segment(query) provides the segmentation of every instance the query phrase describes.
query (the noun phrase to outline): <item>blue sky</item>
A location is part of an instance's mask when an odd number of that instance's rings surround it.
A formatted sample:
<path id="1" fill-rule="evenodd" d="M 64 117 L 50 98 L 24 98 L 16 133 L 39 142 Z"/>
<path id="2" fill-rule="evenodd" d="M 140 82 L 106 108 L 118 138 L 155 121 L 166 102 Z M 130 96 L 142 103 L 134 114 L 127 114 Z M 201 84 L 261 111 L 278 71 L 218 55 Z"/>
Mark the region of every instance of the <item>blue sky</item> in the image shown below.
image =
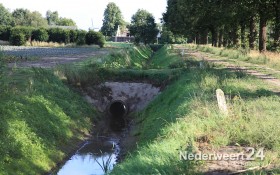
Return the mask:
<path id="1" fill-rule="evenodd" d="M 94 28 L 100 28 L 102 25 L 103 14 L 107 4 L 110 2 L 115 2 L 119 6 L 126 21 L 130 22 L 132 15 L 139 9 L 144 9 L 150 12 L 155 16 L 156 22 L 160 22 L 160 18 L 162 17 L 162 13 L 165 12 L 166 8 L 167 0 L 0 0 L 0 1 L 4 6 L 12 11 L 17 8 L 26 8 L 32 11 L 39 11 L 44 17 L 47 10 L 58 11 L 60 16 L 64 17 L 71 18 L 76 22 L 79 28 L 87 30 L 90 26 L 91 28 L 93 23 Z"/>

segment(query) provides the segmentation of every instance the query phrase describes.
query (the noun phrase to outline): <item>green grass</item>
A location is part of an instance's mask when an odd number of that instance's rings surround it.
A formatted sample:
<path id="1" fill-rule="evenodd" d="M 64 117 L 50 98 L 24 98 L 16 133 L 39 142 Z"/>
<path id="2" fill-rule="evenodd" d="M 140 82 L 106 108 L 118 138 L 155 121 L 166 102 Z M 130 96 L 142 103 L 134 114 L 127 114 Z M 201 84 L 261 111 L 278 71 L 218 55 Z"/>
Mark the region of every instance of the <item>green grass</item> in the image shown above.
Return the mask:
<path id="1" fill-rule="evenodd" d="M 41 174 L 45 173 L 55 166 L 57 162 L 61 161 L 65 157 L 66 151 L 72 148 L 71 144 L 75 144 L 77 140 L 82 138 L 83 133 L 88 133 L 91 128 L 92 119 L 96 116 L 96 112 L 79 95 L 75 93 L 65 85 L 49 70 L 37 69 L 13 70 L 3 67 L 0 76 L 0 133 L 0 155 L 0 170 L 1 174 Z"/>
<path id="2" fill-rule="evenodd" d="M 152 50 L 148 47 L 144 46 L 136 47 L 135 46 L 128 49 L 122 49 L 118 51 L 114 51 L 107 55 L 102 58 L 95 58 L 82 62 L 72 65 L 61 66 L 57 70 L 58 74 L 65 78 L 69 84 L 82 87 L 94 84 L 98 84 L 105 81 L 147 81 L 155 85 L 165 85 L 172 80 L 176 79 L 185 68 L 184 66 L 173 67 L 175 68 L 170 70 L 165 62 L 162 67 L 166 69 L 154 69 L 150 63 L 155 59 L 161 58 L 152 56 Z"/>
<path id="3" fill-rule="evenodd" d="M 276 52 L 270 52 L 260 53 L 254 50 L 244 49 L 235 49 L 221 48 L 213 47 L 206 45 L 197 45 L 187 44 L 186 47 L 193 50 L 198 50 L 204 52 L 210 53 L 214 55 L 223 57 L 228 59 L 237 60 L 241 61 L 260 65 L 264 65 L 271 68 L 276 69 L 280 69 L 280 61 L 279 63 L 280 54 Z"/>
<path id="4" fill-rule="evenodd" d="M 199 174 L 199 168 L 203 162 L 191 161 L 181 161 L 179 158 L 179 150 L 195 151 L 198 146 L 198 142 L 203 139 L 210 145 L 216 148 L 221 146 L 232 145 L 251 146 L 256 148 L 265 147 L 266 160 L 259 164 L 265 165 L 279 155 L 280 145 L 280 133 L 279 126 L 280 112 L 279 108 L 280 102 L 280 98 L 272 92 L 268 90 L 269 86 L 262 81 L 255 78 L 239 72 L 232 73 L 225 70 L 216 70 L 212 68 L 202 69 L 192 68 L 182 74 L 179 79 L 171 84 L 143 111 L 138 114 L 136 118 L 138 124 L 138 130 L 134 132 L 139 138 L 137 149 L 129 154 L 125 160 L 114 168 L 112 174 Z M 225 93 L 227 97 L 227 101 L 230 111 L 227 117 L 220 113 L 217 105 L 217 101 L 215 97 L 215 90 L 220 87 Z"/>

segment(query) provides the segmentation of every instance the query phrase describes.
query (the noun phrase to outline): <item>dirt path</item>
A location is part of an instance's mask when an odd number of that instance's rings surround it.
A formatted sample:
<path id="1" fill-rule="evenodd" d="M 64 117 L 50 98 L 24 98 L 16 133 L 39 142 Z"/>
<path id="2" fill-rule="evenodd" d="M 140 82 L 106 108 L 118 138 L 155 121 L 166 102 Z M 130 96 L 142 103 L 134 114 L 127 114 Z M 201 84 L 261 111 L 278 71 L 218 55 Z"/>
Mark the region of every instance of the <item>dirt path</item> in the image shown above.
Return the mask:
<path id="1" fill-rule="evenodd" d="M 224 57 L 218 57 L 212 54 L 202 52 L 194 50 L 192 50 L 185 48 L 180 47 L 176 48 L 179 49 L 184 50 L 184 57 L 191 55 L 203 61 L 208 61 L 206 62 L 212 63 L 216 65 L 220 65 L 232 71 L 242 71 L 249 75 L 255 76 L 256 77 L 270 84 L 275 86 L 275 88 L 269 89 L 279 95 L 280 93 L 280 80 L 272 75 L 272 73 L 263 73 L 262 72 L 257 70 L 264 70 L 262 71 L 266 72 L 267 69 L 271 72 L 276 73 L 280 73 L 280 71 L 272 69 L 267 67 L 241 61 L 232 62 L 232 60 Z M 257 67 L 259 69 L 255 70 L 251 68 L 253 67 Z M 239 63 L 243 65 L 241 67 Z"/>

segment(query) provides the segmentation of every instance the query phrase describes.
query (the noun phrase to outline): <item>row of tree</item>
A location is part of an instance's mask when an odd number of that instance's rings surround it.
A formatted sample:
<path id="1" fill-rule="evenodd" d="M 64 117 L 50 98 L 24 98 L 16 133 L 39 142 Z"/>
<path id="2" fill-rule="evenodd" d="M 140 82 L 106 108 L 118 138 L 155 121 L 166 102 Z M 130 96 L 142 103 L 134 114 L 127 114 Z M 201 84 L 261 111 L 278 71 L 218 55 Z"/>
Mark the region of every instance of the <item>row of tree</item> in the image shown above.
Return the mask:
<path id="1" fill-rule="evenodd" d="M 37 11 L 32 12 L 27 9 L 22 9 L 24 8 L 15 9 L 12 13 L 1 4 L 0 5 L 0 25 L 9 26 L 21 26 L 42 27 L 47 27 L 48 25 L 65 26 L 76 26 L 76 24 L 72 19 L 60 17 L 57 11 L 53 12 L 51 11 L 47 11 L 46 13 L 46 17 L 43 17 L 42 14 Z"/>
<path id="2" fill-rule="evenodd" d="M 255 49 L 257 45 L 260 52 L 266 51 L 268 43 L 271 50 L 275 50 L 280 48 L 280 0 L 168 0 L 167 12 L 163 14 L 164 25 L 173 33 L 183 35 L 193 40 L 199 44 L 207 44 L 210 36 L 212 45 L 221 47 L 222 46 L 227 47 L 229 46 L 239 48 L 237 47 Z"/>
<path id="3" fill-rule="evenodd" d="M 145 10 L 140 10 L 140 9 L 133 15 L 131 20 L 131 24 L 126 23 L 123 18 L 121 11 L 117 5 L 112 2 L 107 5 L 107 6 L 104 12 L 103 27 L 102 25 L 101 32 L 106 36 L 110 36 L 108 37 L 116 36 L 116 34 L 119 27 L 122 31 L 126 28 L 128 28 L 130 32 L 130 35 L 134 36 L 135 42 L 137 43 L 141 43 L 139 42 L 146 44 L 155 42 L 158 32 L 157 24 L 155 23 L 155 19 L 153 15 L 147 11 Z"/>

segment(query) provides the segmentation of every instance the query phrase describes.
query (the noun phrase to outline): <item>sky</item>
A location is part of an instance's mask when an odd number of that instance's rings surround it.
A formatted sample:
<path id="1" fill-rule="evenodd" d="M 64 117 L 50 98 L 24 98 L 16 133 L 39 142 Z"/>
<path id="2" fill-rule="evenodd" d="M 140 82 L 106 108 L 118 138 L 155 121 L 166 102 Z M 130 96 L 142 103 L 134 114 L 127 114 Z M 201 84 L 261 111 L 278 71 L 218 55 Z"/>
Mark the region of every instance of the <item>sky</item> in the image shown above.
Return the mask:
<path id="1" fill-rule="evenodd" d="M 49 10 L 54 11 L 58 11 L 60 17 L 64 17 L 73 19 L 77 23 L 78 28 L 86 30 L 90 28 L 101 28 L 102 24 L 104 10 L 109 2 L 113 2 L 117 4 L 121 11 L 125 21 L 130 22 L 133 14 L 135 14 L 138 9 L 144 9 L 148 11 L 153 14 L 157 22 L 159 23 L 163 13 L 165 12 L 167 4 L 167 0 L 0 0 L 3 5 L 11 11 L 17 8 L 25 8 L 31 11 L 39 11 L 45 18 L 46 11 Z"/>

